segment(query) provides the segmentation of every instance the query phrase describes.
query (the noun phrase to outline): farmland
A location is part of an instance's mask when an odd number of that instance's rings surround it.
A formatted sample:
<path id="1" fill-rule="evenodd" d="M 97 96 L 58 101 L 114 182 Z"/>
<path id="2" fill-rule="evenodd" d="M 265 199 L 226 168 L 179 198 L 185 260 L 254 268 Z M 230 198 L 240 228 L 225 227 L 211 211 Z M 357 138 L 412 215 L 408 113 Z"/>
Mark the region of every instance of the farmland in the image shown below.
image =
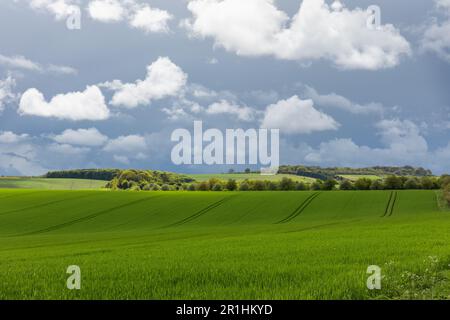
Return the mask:
<path id="1" fill-rule="evenodd" d="M 27 177 L 0 177 L 0 189 L 35 189 L 58 190 L 72 190 L 95 189 L 100 189 L 105 187 L 107 181 L 75 179 L 51 179 L 47 178 Z"/>
<path id="2" fill-rule="evenodd" d="M 239 182 L 246 180 L 260 180 L 275 181 L 279 181 L 283 178 L 289 178 L 295 181 L 309 183 L 313 183 L 316 179 L 300 176 L 288 174 L 266 175 L 262 175 L 258 173 L 225 173 L 223 174 L 192 174 L 187 176 L 198 181 L 207 181 L 213 178 L 226 181 L 226 180 L 231 179 L 235 180 Z"/>
<path id="3" fill-rule="evenodd" d="M 448 265 L 450 261 L 450 213 L 439 209 L 435 191 L 417 191 L 245 192 L 135 192 L 87 191 L 0 190 L 0 299 L 281 299 L 449 298 L 450 293 Z M 385 276 L 381 290 L 369 291 L 366 286 L 368 265 L 380 265 Z M 82 277 L 81 291 L 66 289 L 66 270 L 69 265 L 80 265 Z M 417 275 L 414 286 L 409 284 L 401 275 L 407 271 Z"/>

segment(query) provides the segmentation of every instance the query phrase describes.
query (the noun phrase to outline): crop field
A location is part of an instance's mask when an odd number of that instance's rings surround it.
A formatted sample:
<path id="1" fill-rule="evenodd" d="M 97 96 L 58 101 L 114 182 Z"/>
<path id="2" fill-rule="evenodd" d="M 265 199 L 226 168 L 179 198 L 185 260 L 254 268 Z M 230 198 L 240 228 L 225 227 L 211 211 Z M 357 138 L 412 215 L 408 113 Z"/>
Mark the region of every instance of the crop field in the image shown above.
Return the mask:
<path id="1" fill-rule="evenodd" d="M 91 180 L 75 179 L 54 179 L 42 178 L 10 177 L 0 177 L 0 189 L 37 189 L 60 190 L 72 190 L 95 189 L 99 189 L 104 188 L 108 181 Z"/>
<path id="2" fill-rule="evenodd" d="M 239 182 L 246 180 L 258 180 L 279 181 L 285 177 L 293 180 L 298 182 L 313 183 L 316 179 L 311 178 L 307 177 L 288 174 L 267 175 L 263 175 L 256 173 L 248 173 L 250 174 L 242 173 L 236 173 L 230 174 L 226 173 L 224 174 L 188 174 L 187 176 L 201 182 L 202 181 L 206 181 L 212 178 L 216 178 L 217 179 L 226 181 L 230 179 L 233 179 Z"/>
<path id="3" fill-rule="evenodd" d="M 379 180 L 383 179 L 383 176 L 373 175 L 339 175 L 339 177 L 350 180 L 351 181 L 355 181 L 359 179 L 362 179 Z"/>
<path id="4" fill-rule="evenodd" d="M 435 191 L 240 192 L 151 192 L 0 190 L 0 299 L 346 299 L 449 298 L 450 228 L 450 213 L 439 210 Z M 367 290 L 367 269 L 371 264 L 381 267 L 383 277 L 381 290 Z M 67 269 L 72 264 L 81 268 L 81 290 L 66 289 Z"/>

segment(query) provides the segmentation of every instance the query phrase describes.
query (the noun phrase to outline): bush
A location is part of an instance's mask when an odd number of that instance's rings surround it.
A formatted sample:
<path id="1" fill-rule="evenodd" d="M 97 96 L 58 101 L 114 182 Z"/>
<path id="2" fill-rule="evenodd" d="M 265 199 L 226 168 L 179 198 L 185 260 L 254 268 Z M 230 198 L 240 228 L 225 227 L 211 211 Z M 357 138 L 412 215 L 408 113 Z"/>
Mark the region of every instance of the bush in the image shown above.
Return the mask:
<path id="1" fill-rule="evenodd" d="M 384 189 L 384 185 L 383 185 L 382 181 L 378 180 L 374 180 L 371 185 L 371 190 L 382 190 Z"/>
<path id="2" fill-rule="evenodd" d="M 361 178 L 357 180 L 354 185 L 356 190 L 370 190 L 372 184 L 372 180 L 371 180 L 367 178 Z"/>
<path id="3" fill-rule="evenodd" d="M 255 180 L 257 181 L 254 181 L 253 185 L 252 190 L 257 191 L 262 191 L 266 190 L 266 186 L 265 182 L 260 180 Z"/>
<path id="4" fill-rule="evenodd" d="M 322 184 L 323 184 L 321 180 L 316 180 L 316 181 L 312 183 L 310 188 L 315 191 L 322 190 Z"/>
<path id="5" fill-rule="evenodd" d="M 190 191 L 196 191 L 196 185 L 195 184 L 192 184 L 188 185 L 188 186 L 187 190 Z"/>
<path id="6" fill-rule="evenodd" d="M 284 176 L 280 182 L 280 190 L 287 191 L 291 190 L 295 190 L 295 184 L 293 180 L 289 178 L 285 177 Z"/>
<path id="7" fill-rule="evenodd" d="M 210 190 L 210 186 L 208 182 L 204 181 L 198 184 L 198 190 L 201 191 L 208 191 Z"/>
<path id="8" fill-rule="evenodd" d="M 267 186 L 267 189 L 271 191 L 275 191 L 279 190 L 279 186 L 277 182 L 273 181 L 270 181 Z"/>
<path id="9" fill-rule="evenodd" d="M 410 190 L 414 189 L 418 189 L 422 186 L 421 185 L 420 181 L 416 178 L 410 178 L 405 182 L 404 187 L 404 189 L 408 189 Z"/>
<path id="10" fill-rule="evenodd" d="M 402 177 L 399 177 L 391 175 L 386 178 L 384 182 L 385 189 L 392 190 L 402 189 L 404 184 L 401 178 Z"/>
<path id="11" fill-rule="evenodd" d="M 237 190 L 238 185 L 237 184 L 235 180 L 233 179 L 229 179 L 226 184 L 226 189 L 230 191 L 234 191 Z"/>
<path id="12" fill-rule="evenodd" d="M 239 187 L 239 190 L 242 191 L 249 191 L 250 189 L 249 185 L 248 183 L 244 181 L 244 182 L 241 183 Z"/>
<path id="13" fill-rule="evenodd" d="M 336 180 L 332 179 L 329 179 L 324 182 L 323 182 L 322 186 L 322 190 L 329 191 L 333 190 L 338 183 Z"/>
<path id="14" fill-rule="evenodd" d="M 212 189 L 212 191 L 222 191 L 223 189 L 222 184 L 218 183 L 214 185 Z"/>
<path id="15" fill-rule="evenodd" d="M 298 182 L 296 185 L 296 190 L 299 191 L 303 191 L 308 190 L 308 186 L 304 183 L 302 182 Z"/>
<path id="16" fill-rule="evenodd" d="M 349 180 L 343 180 L 340 184 L 340 190 L 353 190 L 354 188 L 354 187 L 351 181 Z"/>
<path id="17" fill-rule="evenodd" d="M 168 184 L 164 184 L 161 186 L 161 190 L 164 191 L 170 191 L 171 189 L 171 188 Z"/>

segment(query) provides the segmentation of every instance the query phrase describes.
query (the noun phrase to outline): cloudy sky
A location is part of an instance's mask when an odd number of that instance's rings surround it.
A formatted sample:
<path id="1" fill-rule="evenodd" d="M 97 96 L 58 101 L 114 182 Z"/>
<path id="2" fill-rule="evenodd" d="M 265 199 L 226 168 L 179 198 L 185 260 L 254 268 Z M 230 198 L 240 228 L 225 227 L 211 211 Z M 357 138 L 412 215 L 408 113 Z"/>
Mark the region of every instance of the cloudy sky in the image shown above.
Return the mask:
<path id="1" fill-rule="evenodd" d="M 229 167 L 175 166 L 169 157 L 174 143 L 169 139 L 173 130 L 179 128 L 193 129 L 193 120 L 202 120 L 205 128 L 280 128 L 281 163 L 333 166 L 412 165 L 428 167 L 436 173 L 450 172 L 450 0 L 340 0 L 171 0 L 2 0 L 0 4 L 0 175 L 34 175 L 53 169 L 111 167 L 147 168 L 183 172 L 223 172 Z M 381 9 L 381 25 L 368 24 L 367 7 L 375 5 Z M 81 11 L 81 29 L 76 29 L 76 11 Z"/>

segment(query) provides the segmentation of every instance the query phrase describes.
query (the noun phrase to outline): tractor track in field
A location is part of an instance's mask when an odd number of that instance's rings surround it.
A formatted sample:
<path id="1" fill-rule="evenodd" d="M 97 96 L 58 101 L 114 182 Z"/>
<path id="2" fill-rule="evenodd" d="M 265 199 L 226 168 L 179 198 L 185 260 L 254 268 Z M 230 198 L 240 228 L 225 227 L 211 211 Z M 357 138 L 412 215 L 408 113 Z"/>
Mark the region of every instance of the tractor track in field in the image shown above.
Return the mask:
<path id="1" fill-rule="evenodd" d="M 398 194 L 397 191 L 391 191 L 388 202 L 386 206 L 384 214 L 380 217 L 391 217 L 393 213 L 395 204 L 396 204 Z"/>
<path id="2" fill-rule="evenodd" d="M 4 212 L 0 212 L 0 216 L 1 216 L 9 214 L 16 213 L 33 209 L 35 209 L 44 207 L 63 202 L 73 200 L 77 200 L 85 198 L 94 196 L 96 194 L 89 194 L 87 195 L 80 196 L 78 197 L 68 198 L 42 203 L 37 205 L 31 206 L 25 208 L 17 209 L 9 211 Z"/>
<path id="3" fill-rule="evenodd" d="M 183 225 L 197 219 L 205 214 L 210 211 L 218 207 L 224 203 L 232 199 L 233 197 L 234 196 L 230 196 L 225 198 L 224 198 L 204 208 L 190 216 L 172 224 L 166 226 L 162 228 L 165 228 L 174 227 Z"/>
<path id="4" fill-rule="evenodd" d="M 277 222 L 277 224 L 281 224 L 290 222 L 291 221 L 300 215 L 309 205 L 312 201 L 320 195 L 319 191 L 311 195 L 302 202 L 299 207 L 298 207 L 287 217 Z"/>
<path id="5" fill-rule="evenodd" d="M 49 232 L 57 230 L 83 222 L 90 220 L 102 215 L 110 213 L 110 212 L 125 208 L 133 205 L 151 200 L 162 196 L 161 195 L 157 196 L 149 197 L 140 199 L 123 204 L 115 207 L 102 210 L 80 218 L 63 223 L 42 229 L 21 234 L 16 235 L 12 235 L 12 237 L 17 236 L 23 236 L 40 234 Z"/>

